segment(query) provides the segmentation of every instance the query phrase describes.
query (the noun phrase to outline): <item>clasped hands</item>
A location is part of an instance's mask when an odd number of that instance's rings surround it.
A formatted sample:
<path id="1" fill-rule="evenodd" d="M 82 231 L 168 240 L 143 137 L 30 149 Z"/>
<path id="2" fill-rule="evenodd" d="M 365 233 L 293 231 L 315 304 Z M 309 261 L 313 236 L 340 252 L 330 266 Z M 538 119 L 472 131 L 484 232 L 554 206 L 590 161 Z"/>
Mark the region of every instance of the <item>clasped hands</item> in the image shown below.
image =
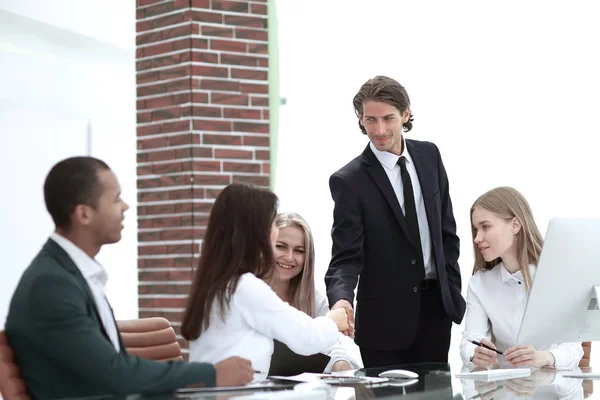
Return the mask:
<path id="1" fill-rule="evenodd" d="M 351 303 L 345 299 L 341 299 L 336 302 L 328 313 L 327 315 L 335 321 L 338 328 L 344 335 L 354 338 L 354 311 Z M 338 325 L 338 319 L 340 322 Z"/>
<path id="2" fill-rule="evenodd" d="M 510 348 L 504 352 L 505 361 L 517 367 L 523 367 L 527 366 L 531 367 L 540 368 L 544 366 L 553 366 L 555 362 L 554 357 L 550 351 L 539 351 L 530 345 L 517 345 Z M 481 346 L 476 346 L 474 355 L 472 359 L 472 363 L 479 367 L 491 367 L 497 360 L 498 355 L 495 351 L 487 349 Z M 490 341 L 486 339 L 481 339 L 480 342 L 496 350 L 496 346 Z"/>

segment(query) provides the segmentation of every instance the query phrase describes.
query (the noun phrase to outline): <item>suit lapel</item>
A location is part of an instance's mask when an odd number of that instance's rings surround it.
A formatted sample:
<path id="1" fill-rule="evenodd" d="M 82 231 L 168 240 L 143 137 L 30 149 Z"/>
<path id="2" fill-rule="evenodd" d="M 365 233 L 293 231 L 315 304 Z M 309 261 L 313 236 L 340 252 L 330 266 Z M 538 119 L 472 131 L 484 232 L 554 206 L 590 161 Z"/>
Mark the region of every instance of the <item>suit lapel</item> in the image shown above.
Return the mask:
<path id="1" fill-rule="evenodd" d="M 115 325 L 117 328 L 117 334 L 121 353 L 127 353 L 125 345 L 123 342 L 121 334 L 119 328 L 118 330 L 118 325 L 114 315 L 114 311 L 112 307 L 108 301 L 107 302 L 107 303 L 111 312 L 111 316 Z"/>
<path id="2" fill-rule="evenodd" d="M 79 284 L 93 304 L 95 316 L 101 327 L 102 331 L 106 338 L 110 341 L 110 338 L 103 324 L 98 310 L 98 306 L 86 280 L 79 269 L 62 247 L 52 240 L 50 238 L 44 246 L 43 250 L 49 253 L 61 266 L 75 277 Z"/>
<path id="3" fill-rule="evenodd" d="M 414 246 L 416 245 L 412 243 L 407 223 L 395 193 L 388 177 L 381 164 L 368 145 L 363 153 L 363 161 L 365 164 L 368 172 L 390 206 L 396 219 L 408 240 Z"/>
<path id="4" fill-rule="evenodd" d="M 416 169 L 423 198 L 425 200 L 429 197 L 428 195 L 433 193 L 431 185 L 432 180 L 430 179 L 429 172 L 429 166 L 424 159 L 422 155 L 417 148 L 414 142 L 410 140 L 406 140 L 407 149 L 411 157 Z"/>
<path id="5" fill-rule="evenodd" d="M 436 192 L 433 183 L 436 179 L 432 179 L 432 174 L 435 174 L 436 172 L 421 153 L 415 144 L 412 140 L 406 140 L 407 148 L 410 154 L 416 169 L 418 177 L 426 213 L 427 221 L 430 230 L 430 234 L 435 231 L 433 226 L 432 217 L 435 213 L 432 202 L 434 197 L 430 196 Z M 432 248 L 435 255 L 435 241 L 431 239 Z"/>

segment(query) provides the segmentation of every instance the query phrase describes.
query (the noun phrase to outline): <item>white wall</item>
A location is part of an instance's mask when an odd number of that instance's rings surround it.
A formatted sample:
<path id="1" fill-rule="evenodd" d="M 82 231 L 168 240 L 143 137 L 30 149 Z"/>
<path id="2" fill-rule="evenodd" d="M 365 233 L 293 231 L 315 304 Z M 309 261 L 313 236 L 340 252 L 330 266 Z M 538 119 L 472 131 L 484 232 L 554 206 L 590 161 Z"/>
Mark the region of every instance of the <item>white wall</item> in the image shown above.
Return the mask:
<path id="1" fill-rule="evenodd" d="M 406 137 L 435 142 L 440 148 L 450 180 L 450 187 L 461 244 L 460 262 L 465 291 L 473 261 L 469 222 L 469 207 L 479 195 L 496 186 L 509 185 L 518 189 L 528 198 L 540 228 L 544 234 L 550 217 L 567 215 L 600 216 L 597 150 L 600 121 L 597 116 L 600 109 L 600 54 L 597 50 L 600 27 L 596 22 L 600 5 L 591 1 L 511 1 L 493 3 L 468 0 L 447 2 L 389 1 L 306 0 L 302 2 L 278 1 L 281 95 L 287 99 L 287 105 L 281 107 L 276 191 L 282 200 L 282 210 L 295 210 L 307 219 L 315 234 L 317 254 L 317 283 L 324 289 L 323 277 L 331 254 L 330 232 L 333 206 L 328 187 L 329 175 L 361 153 L 368 140 L 359 132 L 352 108 L 352 98 L 363 82 L 378 74 L 393 76 L 407 88 L 415 117 L 414 128 Z M 458 345 L 463 327 L 455 325 L 450 357 L 454 361 L 459 360 Z M 592 364 L 600 362 L 600 350 L 595 349 Z"/>
<path id="2" fill-rule="evenodd" d="M 119 48 L 129 50 L 135 50 L 135 3 L 118 0 L 104 0 L 100 1 L 88 0 L 84 1 L 70 0 L 54 0 L 50 1 L 36 0 L 0 0 L 0 9 L 74 33 L 92 38 Z"/>
<path id="3" fill-rule="evenodd" d="M 125 199 L 132 207 L 126 214 L 125 229 L 120 243 L 103 248 L 97 259 L 107 268 L 110 275 L 107 292 L 118 319 L 137 317 L 137 267 L 135 96 L 135 6 L 130 2 L 110 1 L 81 2 L 74 0 L 48 2 L 39 0 L 15 1 L 0 0 L 0 116 L 0 188 L 0 224 L 3 228 L 0 241 L 3 258 L 0 285 L 0 330 L 4 324 L 9 301 L 19 277 L 54 228 L 44 206 L 42 188 L 44 178 L 53 164 L 68 156 L 90 154 L 106 161 L 119 177 Z"/>

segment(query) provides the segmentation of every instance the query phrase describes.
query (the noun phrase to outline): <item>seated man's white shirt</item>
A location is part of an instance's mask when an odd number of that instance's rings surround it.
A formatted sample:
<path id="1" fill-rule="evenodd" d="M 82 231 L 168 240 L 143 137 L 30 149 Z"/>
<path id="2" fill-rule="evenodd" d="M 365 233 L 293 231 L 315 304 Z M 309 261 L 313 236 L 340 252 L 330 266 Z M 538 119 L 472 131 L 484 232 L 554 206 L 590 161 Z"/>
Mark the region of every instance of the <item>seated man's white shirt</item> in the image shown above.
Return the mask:
<path id="1" fill-rule="evenodd" d="M 121 351 L 118 336 L 118 330 L 109 304 L 106 295 L 105 287 L 108 279 L 108 275 L 105 269 L 100 264 L 90 257 L 81 249 L 66 238 L 55 232 L 49 237 L 55 242 L 65 251 L 81 272 L 92 292 L 102 324 L 117 352 Z"/>

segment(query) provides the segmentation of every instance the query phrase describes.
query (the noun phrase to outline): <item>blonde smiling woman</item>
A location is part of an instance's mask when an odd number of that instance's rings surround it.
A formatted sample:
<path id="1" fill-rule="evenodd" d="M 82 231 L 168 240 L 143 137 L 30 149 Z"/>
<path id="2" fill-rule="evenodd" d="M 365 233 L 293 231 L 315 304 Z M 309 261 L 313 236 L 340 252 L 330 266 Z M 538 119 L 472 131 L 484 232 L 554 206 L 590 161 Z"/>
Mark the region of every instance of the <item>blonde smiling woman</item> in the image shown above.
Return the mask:
<path id="1" fill-rule="evenodd" d="M 329 310 L 326 297 L 315 290 L 314 275 L 315 253 L 313 235 L 307 223 L 299 214 L 292 212 L 278 214 L 275 222 L 279 232 L 274 251 L 275 261 L 274 272 L 268 283 L 282 300 L 313 317 L 326 315 Z M 321 353 L 329 355 L 331 359 L 324 372 L 339 371 L 359 368 L 361 367 L 349 353 L 348 347 L 350 339 L 340 333 L 338 343 Z"/>

